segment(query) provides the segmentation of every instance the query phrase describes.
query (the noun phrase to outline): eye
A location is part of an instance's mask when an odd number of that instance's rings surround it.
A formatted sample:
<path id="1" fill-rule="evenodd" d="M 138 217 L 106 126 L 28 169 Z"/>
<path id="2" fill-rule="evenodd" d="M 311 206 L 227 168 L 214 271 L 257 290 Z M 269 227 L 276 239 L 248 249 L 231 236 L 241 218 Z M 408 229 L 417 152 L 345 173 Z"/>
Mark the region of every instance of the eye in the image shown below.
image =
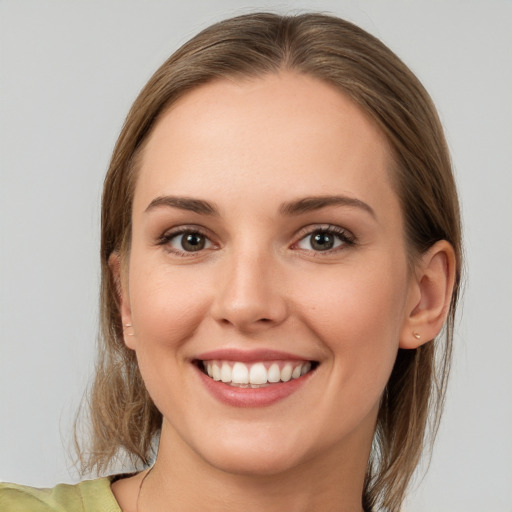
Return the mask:
<path id="1" fill-rule="evenodd" d="M 189 253 L 198 252 L 203 250 L 212 248 L 214 243 L 204 234 L 197 230 L 187 229 L 176 232 L 176 231 L 165 234 L 161 239 L 160 243 L 167 246 L 171 252 L 179 253 Z"/>
<path id="2" fill-rule="evenodd" d="M 344 246 L 349 246 L 354 245 L 355 241 L 353 235 L 344 229 L 336 226 L 316 228 L 298 241 L 296 245 L 299 249 L 318 252 L 325 252 L 335 250 Z"/>

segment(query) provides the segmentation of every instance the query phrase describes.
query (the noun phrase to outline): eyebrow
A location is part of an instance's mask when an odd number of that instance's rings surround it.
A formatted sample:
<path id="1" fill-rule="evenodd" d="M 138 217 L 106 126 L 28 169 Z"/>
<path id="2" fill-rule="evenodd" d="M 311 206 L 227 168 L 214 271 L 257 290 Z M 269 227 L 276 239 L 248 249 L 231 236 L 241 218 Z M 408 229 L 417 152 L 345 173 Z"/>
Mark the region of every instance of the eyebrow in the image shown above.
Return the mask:
<path id="1" fill-rule="evenodd" d="M 212 203 L 202 200 L 185 197 L 167 196 L 161 196 L 152 200 L 146 209 L 146 212 L 162 206 L 171 207 L 194 212 L 200 214 L 214 216 L 218 215 L 218 212 L 216 208 Z"/>
<path id="2" fill-rule="evenodd" d="M 346 206 L 359 208 L 369 213 L 372 217 L 377 218 L 374 210 L 366 203 L 356 198 L 345 196 L 336 195 L 330 196 L 314 196 L 306 197 L 296 200 L 283 203 L 279 209 L 280 214 L 288 216 L 299 215 L 331 206 Z M 159 196 L 151 201 L 145 211 L 147 212 L 160 207 L 171 207 L 193 212 L 204 215 L 215 216 L 219 215 L 218 210 L 214 204 L 204 200 L 196 199 L 187 197 L 169 196 Z"/>
<path id="3" fill-rule="evenodd" d="M 302 198 L 297 200 L 283 203 L 279 210 L 282 215 L 298 215 L 321 209 L 330 206 L 344 206 L 355 207 L 363 210 L 370 214 L 372 217 L 376 218 L 375 211 L 366 203 L 356 198 L 345 196 L 336 195 L 330 196 L 314 196 Z"/>

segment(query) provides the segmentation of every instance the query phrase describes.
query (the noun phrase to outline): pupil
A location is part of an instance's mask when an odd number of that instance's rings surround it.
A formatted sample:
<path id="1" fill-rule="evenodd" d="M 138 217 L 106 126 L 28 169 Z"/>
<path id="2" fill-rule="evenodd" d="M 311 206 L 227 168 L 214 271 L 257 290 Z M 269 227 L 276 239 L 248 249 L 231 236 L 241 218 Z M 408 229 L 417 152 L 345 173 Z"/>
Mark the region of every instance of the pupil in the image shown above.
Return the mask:
<path id="1" fill-rule="evenodd" d="M 321 251 L 329 250 L 333 247 L 334 243 L 333 237 L 327 233 L 318 233 L 314 235 L 313 234 L 311 244 L 314 249 Z"/>
<path id="2" fill-rule="evenodd" d="M 204 248 L 205 242 L 203 236 L 197 233 L 193 233 L 187 235 L 182 238 L 182 246 L 184 250 L 189 251 L 196 251 L 200 250 Z"/>

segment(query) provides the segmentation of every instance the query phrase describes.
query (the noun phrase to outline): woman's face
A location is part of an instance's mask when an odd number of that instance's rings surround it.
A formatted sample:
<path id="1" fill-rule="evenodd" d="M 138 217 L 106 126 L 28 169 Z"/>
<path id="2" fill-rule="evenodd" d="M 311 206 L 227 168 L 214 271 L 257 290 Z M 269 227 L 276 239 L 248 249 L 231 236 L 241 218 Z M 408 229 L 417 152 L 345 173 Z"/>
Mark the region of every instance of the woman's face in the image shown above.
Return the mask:
<path id="1" fill-rule="evenodd" d="M 133 324 L 125 342 L 136 351 L 143 379 L 164 420 L 161 439 L 177 452 L 193 454 L 203 463 L 230 471 L 245 473 L 273 473 L 299 466 L 307 461 L 350 459 L 367 461 L 380 399 L 393 365 L 402 331 L 413 305 L 413 282 L 408 269 L 400 204 L 390 180 L 390 152 L 385 139 L 372 122 L 348 98 L 329 85 L 303 75 L 286 73 L 242 81 L 216 81 L 188 93 L 160 118 L 144 150 L 134 198 L 132 244 L 123 290 L 122 311 L 124 322 Z"/>

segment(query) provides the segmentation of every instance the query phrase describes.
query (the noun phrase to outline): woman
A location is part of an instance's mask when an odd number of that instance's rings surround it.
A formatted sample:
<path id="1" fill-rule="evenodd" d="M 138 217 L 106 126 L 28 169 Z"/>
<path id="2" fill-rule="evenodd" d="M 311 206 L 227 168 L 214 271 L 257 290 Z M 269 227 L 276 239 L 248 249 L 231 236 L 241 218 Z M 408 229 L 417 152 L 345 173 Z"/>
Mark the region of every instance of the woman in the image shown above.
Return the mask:
<path id="1" fill-rule="evenodd" d="M 151 78 L 131 109 L 115 149 L 104 187 L 102 222 L 102 349 L 91 395 L 92 444 L 83 453 L 84 469 L 104 471 L 124 454 L 140 464 L 142 471 L 43 491 L 5 484 L 0 495 L 0 504 L 7 510 L 124 510 L 312 510 L 325 511 L 398 510 L 425 443 L 438 425 L 449 366 L 453 325 L 461 267 L 460 228 L 457 197 L 443 134 L 433 104 L 417 79 L 383 44 L 351 23 L 316 13 L 289 17 L 252 13 L 209 27 L 176 52 Z"/>

